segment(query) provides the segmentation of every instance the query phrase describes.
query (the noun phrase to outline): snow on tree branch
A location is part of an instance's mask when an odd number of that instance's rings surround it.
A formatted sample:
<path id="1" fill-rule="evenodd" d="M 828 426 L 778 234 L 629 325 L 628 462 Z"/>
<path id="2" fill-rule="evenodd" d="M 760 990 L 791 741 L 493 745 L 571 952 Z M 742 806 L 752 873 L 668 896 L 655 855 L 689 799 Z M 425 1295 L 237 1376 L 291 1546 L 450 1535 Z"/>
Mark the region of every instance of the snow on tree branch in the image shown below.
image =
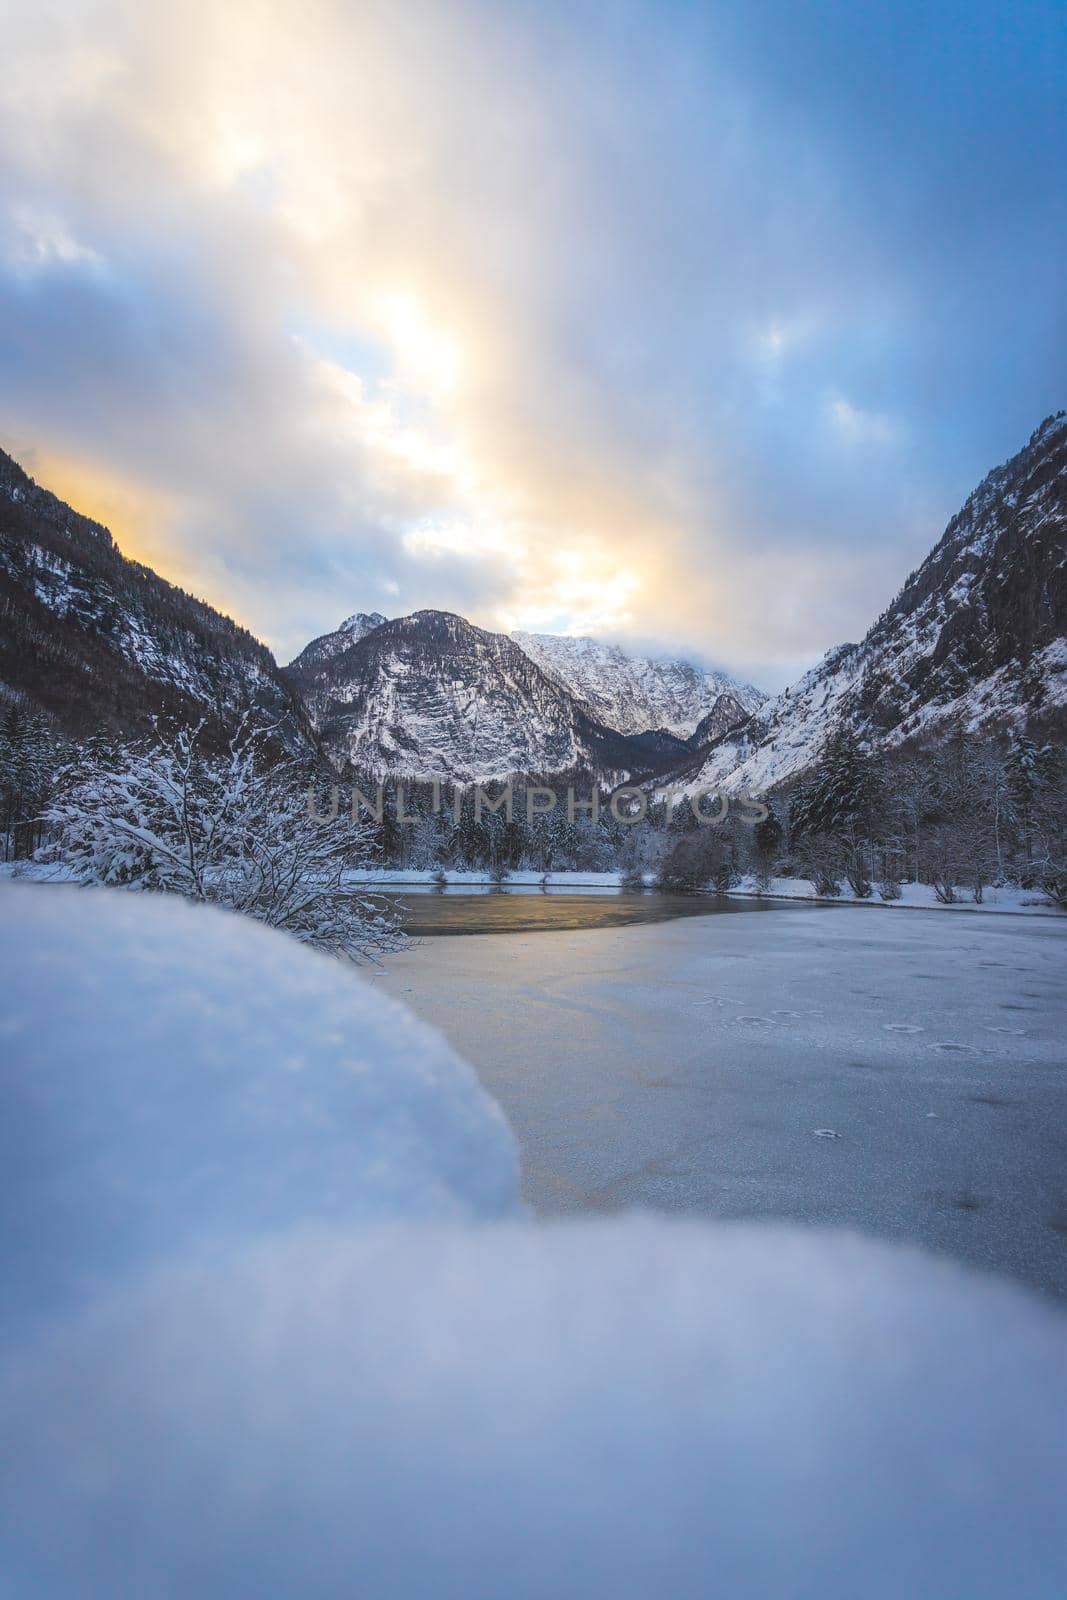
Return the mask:
<path id="1" fill-rule="evenodd" d="M 42 816 L 56 834 L 43 856 L 63 862 L 79 882 L 169 892 L 231 908 L 335 954 L 371 960 L 404 944 L 391 902 L 383 895 L 349 879 L 350 871 L 372 865 L 376 851 L 372 826 L 343 817 L 325 822 L 310 813 L 308 770 L 296 761 L 271 763 L 264 752 L 267 733 L 244 720 L 221 757 L 204 753 L 199 742 L 203 724 L 165 736 L 157 726 L 154 739 L 109 750 L 89 749 L 59 775 L 54 800 Z"/>

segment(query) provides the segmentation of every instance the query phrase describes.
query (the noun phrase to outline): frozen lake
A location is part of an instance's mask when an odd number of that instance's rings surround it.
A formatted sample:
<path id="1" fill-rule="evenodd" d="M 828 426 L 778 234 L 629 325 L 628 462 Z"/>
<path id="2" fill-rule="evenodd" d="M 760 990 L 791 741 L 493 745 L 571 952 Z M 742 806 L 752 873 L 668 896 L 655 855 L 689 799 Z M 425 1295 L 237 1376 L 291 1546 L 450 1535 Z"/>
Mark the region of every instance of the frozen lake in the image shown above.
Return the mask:
<path id="1" fill-rule="evenodd" d="M 641 1207 L 735 1218 L 784 1218 L 914 1241 L 1067 1297 L 1067 927 L 1051 920 L 855 908 L 792 907 L 760 915 L 696 916 L 637 926 L 431 939 L 391 961 L 380 983 L 445 1032 L 502 1104 L 522 1146 L 526 1199 L 541 1214 Z"/>
<path id="2" fill-rule="evenodd" d="M 625 892 L 615 888 L 595 890 L 554 887 L 547 890 L 525 886 L 501 890 L 459 891 L 406 890 L 393 896 L 401 911 L 401 926 L 413 937 L 547 931 L 618 926 L 697 916 L 761 913 L 775 909 L 770 901 L 697 895 Z"/>

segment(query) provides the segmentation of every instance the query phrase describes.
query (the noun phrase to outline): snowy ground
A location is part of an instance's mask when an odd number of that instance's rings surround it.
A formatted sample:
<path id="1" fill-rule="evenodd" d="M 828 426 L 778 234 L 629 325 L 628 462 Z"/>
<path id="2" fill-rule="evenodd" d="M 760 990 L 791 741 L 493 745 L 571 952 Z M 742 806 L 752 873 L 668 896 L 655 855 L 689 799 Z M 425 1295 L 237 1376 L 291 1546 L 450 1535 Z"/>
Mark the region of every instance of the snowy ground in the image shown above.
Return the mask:
<path id="1" fill-rule="evenodd" d="M 1052 1172 L 1063 1172 L 1056 1012 L 1063 929 L 1002 919 L 884 918 L 806 907 L 594 933 L 437 940 L 409 953 L 376 982 L 255 922 L 162 896 L 0 884 L 0 950 L 7 982 L 0 1022 L 0 1269 L 6 1300 L 0 1334 L 0 1590 L 14 1600 L 235 1600 L 545 1600 L 742 1600 L 1061 1599 L 1066 1594 L 1067 1322 L 1058 1306 L 942 1260 L 837 1232 L 634 1215 L 536 1222 L 520 1212 L 510 1131 L 465 1064 L 386 992 L 408 990 L 468 1038 L 524 1125 L 533 1178 L 570 1204 L 635 1198 L 722 1211 L 798 1213 L 909 1234 L 931 1170 L 943 1185 L 927 1211 L 961 1218 L 998 1266 L 1006 1250 L 1048 1275 L 1039 1244 L 1055 1234 Z M 940 1048 L 967 1033 L 974 1055 Z"/>
<path id="2" fill-rule="evenodd" d="M 1067 929 L 1053 920 L 979 916 L 881 916 L 872 911 L 791 907 L 759 917 L 709 917 L 620 929 L 427 941 L 391 962 L 381 984 L 443 1030 L 503 1106 L 521 1144 L 526 1198 L 543 1214 L 643 1206 L 732 1218 L 755 1217 L 852 1226 L 878 1236 L 916 1242 L 1067 1296 Z"/>
<path id="3" fill-rule="evenodd" d="M 0 1333 L 81 1303 L 105 1286 L 174 1256 L 291 1227 L 414 1217 L 465 1218 L 508 1215 L 516 1209 L 517 1166 L 512 1135 L 470 1071 L 435 1034 L 345 966 L 247 918 L 160 894 L 0 884 L 0 957 L 6 985 L 0 1029 L 0 1194 L 8 1222 L 0 1230 Z"/>
<path id="4" fill-rule="evenodd" d="M 985 888 L 981 904 L 975 902 L 971 890 L 963 888 L 957 889 L 958 899 L 947 905 L 939 900 L 932 885 L 917 883 L 903 884 L 898 899 L 886 902 L 881 900 L 876 889 L 868 899 L 858 900 L 844 881 L 840 896 L 827 903 L 860 905 L 873 908 L 896 909 L 922 909 L 943 912 L 956 912 L 1040 915 L 1067 920 L 1067 914 L 1038 890 L 1010 886 Z M 773 878 L 765 892 L 774 898 L 810 900 L 818 900 L 811 882 L 801 879 Z M 753 879 L 747 878 L 730 895 L 754 897 L 757 893 Z"/>
<path id="5" fill-rule="evenodd" d="M 1063 1600 L 1067 1585 L 1062 1486 L 1067 1479 L 1067 1318 L 1005 1285 L 864 1240 L 787 1230 L 698 1226 L 675 1219 L 599 1218 L 585 1224 L 375 1227 L 276 1239 L 230 1264 L 165 1271 L 31 1350 L 0 1389 L 0 1571 L 10 1600 L 745 1600 Z"/>

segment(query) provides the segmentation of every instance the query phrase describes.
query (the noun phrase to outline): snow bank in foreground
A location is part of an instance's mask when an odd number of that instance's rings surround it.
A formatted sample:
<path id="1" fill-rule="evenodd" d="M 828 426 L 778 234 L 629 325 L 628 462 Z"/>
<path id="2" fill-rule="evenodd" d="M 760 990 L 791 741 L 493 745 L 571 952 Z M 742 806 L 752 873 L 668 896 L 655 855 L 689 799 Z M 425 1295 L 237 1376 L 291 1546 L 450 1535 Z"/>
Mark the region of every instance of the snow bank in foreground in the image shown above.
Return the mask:
<path id="1" fill-rule="evenodd" d="M 443 1041 L 347 968 L 257 924 L 176 900 L 28 886 L 0 888 L 0 951 L 8 993 L 0 1087 L 0 1182 L 7 1204 L 0 1258 L 10 1321 L 0 1376 L 0 1588 L 21 1600 L 294 1600 L 622 1600 L 820 1596 L 820 1600 L 1036 1600 L 1067 1595 L 1062 1503 L 1067 1473 L 1067 1318 L 1016 1290 L 931 1259 L 845 1236 L 634 1217 L 538 1228 L 516 1218 L 516 1153 L 500 1115 Z"/>
<path id="2" fill-rule="evenodd" d="M 277 1240 L 229 1270 L 174 1271 L 86 1317 L 11 1373 L 0 1403 L 9 1527 L 1 1557 L 13 1592 L 40 1600 L 158 1596 L 302 1600 L 602 1600 L 817 1596 L 822 1600 L 1003 1600 L 1067 1594 L 1067 1538 L 1062 1517 L 1066 1463 L 1067 1345 L 1063 1315 L 1012 1289 L 916 1254 L 844 1236 L 630 1217 L 577 1224 L 374 1228 Z"/>
<path id="3" fill-rule="evenodd" d="M 439 1035 L 341 963 L 247 919 L 170 898 L 64 888 L 0 885 L 0 963 L 6 990 L 0 1069 L 0 1179 L 12 1224 L 0 1230 L 0 1266 L 7 1305 L 16 1315 L 63 1304 L 115 1274 L 192 1244 L 294 1224 L 405 1216 L 469 1217 L 502 1215 L 517 1207 L 517 1155 L 503 1116 Z"/>

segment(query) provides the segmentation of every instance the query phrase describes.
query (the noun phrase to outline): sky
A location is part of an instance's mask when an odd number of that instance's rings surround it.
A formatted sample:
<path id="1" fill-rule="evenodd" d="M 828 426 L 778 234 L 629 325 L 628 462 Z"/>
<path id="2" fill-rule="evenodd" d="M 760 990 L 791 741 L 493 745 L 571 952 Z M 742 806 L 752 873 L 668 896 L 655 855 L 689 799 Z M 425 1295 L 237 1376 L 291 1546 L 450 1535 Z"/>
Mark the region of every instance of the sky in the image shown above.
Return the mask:
<path id="1" fill-rule="evenodd" d="M 1067 400 L 1067 36 L 1061 1 L 653 0 L 381 0 L 167 0 L 0 0 L 5 48 L 0 85 L 0 443 L 42 482 L 111 526 L 123 550 L 235 616 L 285 659 L 352 612 L 443 607 L 490 628 L 593 634 L 724 664 L 770 690 L 789 682 L 834 644 L 863 635 L 976 483 Z"/>

